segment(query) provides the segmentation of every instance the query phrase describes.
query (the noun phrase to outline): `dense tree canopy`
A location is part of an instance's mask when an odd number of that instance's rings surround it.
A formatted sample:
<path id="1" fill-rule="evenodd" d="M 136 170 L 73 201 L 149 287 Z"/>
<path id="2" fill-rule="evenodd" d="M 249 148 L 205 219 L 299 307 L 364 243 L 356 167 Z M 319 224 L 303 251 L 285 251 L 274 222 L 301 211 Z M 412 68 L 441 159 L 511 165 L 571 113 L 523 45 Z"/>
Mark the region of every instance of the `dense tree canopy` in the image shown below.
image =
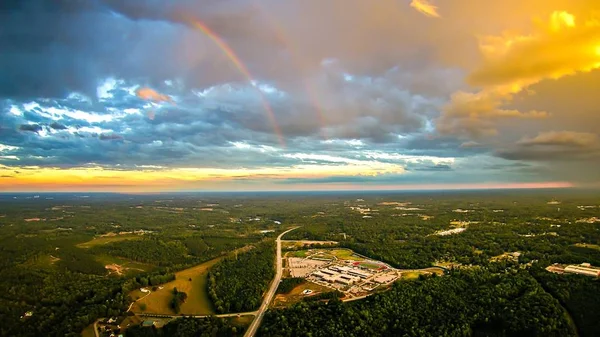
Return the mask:
<path id="1" fill-rule="evenodd" d="M 209 295 L 213 301 L 215 307 L 219 313 L 238 312 L 252 311 L 257 309 L 261 303 L 263 294 L 267 289 L 275 274 L 274 266 L 275 254 L 275 245 L 271 240 L 257 245 L 256 248 L 232 258 L 225 259 L 213 268 L 209 274 Z"/>

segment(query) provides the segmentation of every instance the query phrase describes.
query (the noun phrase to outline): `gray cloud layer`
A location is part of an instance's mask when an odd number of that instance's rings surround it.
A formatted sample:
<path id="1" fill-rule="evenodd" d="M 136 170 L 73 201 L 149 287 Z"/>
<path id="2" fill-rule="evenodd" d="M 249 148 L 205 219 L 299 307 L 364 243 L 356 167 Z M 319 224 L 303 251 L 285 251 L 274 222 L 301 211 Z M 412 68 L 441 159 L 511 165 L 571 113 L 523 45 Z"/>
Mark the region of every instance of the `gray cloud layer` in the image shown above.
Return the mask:
<path id="1" fill-rule="evenodd" d="M 411 173 L 400 179 L 460 181 L 529 177 L 527 172 L 546 172 L 549 166 L 557 170 L 547 177 L 559 179 L 571 167 L 552 164 L 559 161 L 595 162 L 598 157 L 597 131 L 589 130 L 589 124 L 574 125 L 570 132 L 555 131 L 565 116 L 542 107 L 551 113 L 549 118 L 524 120 L 513 126 L 509 117 L 520 107 L 507 107 L 490 120 L 470 118 L 480 106 L 469 104 L 454 106 L 449 120 L 439 116 L 457 92 L 472 92 L 463 79 L 468 73 L 468 64 L 480 59 L 471 33 L 460 24 L 462 13 L 446 11 L 455 21 L 429 20 L 399 1 L 383 0 L 375 3 L 358 0 L 305 1 L 187 0 L 170 2 L 149 0 L 43 1 L 43 0 L 1 2 L 0 58 L 0 146 L 0 165 L 71 167 L 94 165 L 127 168 L 149 165 L 172 167 L 237 167 L 291 166 L 302 162 L 284 154 L 313 153 L 369 161 L 368 152 L 386 153 L 376 161 L 398 163 Z M 198 19 L 226 41 L 255 80 L 254 84 L 215 42 L 193 24 Z M 143 100 L 135 94 L 148 87 L 172 98 L 173 102 Z M 267 100 L 287 147 L 272 152 L 260 146 L 282 147 L 262 98 Z M 523 111 L 536 111 L 539 102 L 517 97 L 511 104 L 524 106 Z M 474 26 L 487 28 L 485 20 L 474 20 Z M 421 161 L 405 160 L 406 156 L 423 157 Z M 560 100 L 552 89 L 547 91 L 553 99 Z"/>

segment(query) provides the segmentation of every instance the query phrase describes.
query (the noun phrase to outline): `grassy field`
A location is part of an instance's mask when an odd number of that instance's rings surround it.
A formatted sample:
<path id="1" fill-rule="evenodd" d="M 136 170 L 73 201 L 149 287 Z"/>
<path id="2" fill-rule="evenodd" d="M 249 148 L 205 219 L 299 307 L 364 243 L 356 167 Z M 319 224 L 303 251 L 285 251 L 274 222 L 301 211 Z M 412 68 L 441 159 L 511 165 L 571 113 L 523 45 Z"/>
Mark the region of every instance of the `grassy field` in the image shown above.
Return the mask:
<path id="1" fill-rule="evenodd" d="M 596 250 L 600 250 L 600 245 L 592 244 L 580 243 L 578 243 L 574 246 L 580 247 L 592 249 Z"/>
<path id="2" fill-rule="evenodd" d="M 327 251 L 339 259 L 345 260 L 362 261 L 365 259 L 355 256 L 353 251 L 349 249 L 334 249 L 332 250 Z"/>
<path id="3" fill-rule="evenodd" d="M 313 291 L 312 295 L 324 292 L 330 292 L 333 290 L 311 282 L 306 281 L 293 289 L 290 293 L 286 294 L 277 294 L 273 301 L 272 307 L 284 307 L 292 305 L 299 302 L 307 296 L 301 294 L 305 289 L 309 289 Z"/>
<path id="4" fill-rule="evenodd" d="M 307 256 L 307 251 L 303 250 L 299 251 L 291 251 L 286 253 L 286 256 L 291 257 L 299 257 L 303 258 Z"/>
<path id="5" fill-rule="evenodd" d="M 93 323 L 88 326 L 81 332 L 81 336 L 84 337 L 95 337 L 95 335 Z"/>
<path id="6" fill-rule="evenodd" d="M 43 269 L 51 269 L 56 265 L 54 264 L 60 260 L 60 259 L 52 255 L 41 255 L 34 258 L 32 258 L 22 264 L 26 267 L 28 268 Z"/>
<path id="7" fill-rule="evenodd" d="M 221 257 L 206 262 L 197 266 L 178 272 L 174 281 L 162 285 L 163 288 L 153 292 L 133 305 L 132 311 L 136 313 L 144 313 L 176 314 L 168 305 L 173 296 L 172 291 L 174 287 L 188 294 L 187 300 L 181 306 L 180 314 L 213 314 L 215 313 L 206 290 L 207 286 L 207 276 L 209 269 L 222 259 Z M 143 296 L 139 290 L 137 290 L 129 294 L 133 299 Z M 146 309 L 143 312 L 140 307 L 142 303 L 146 305 Z"/>
<path id="8" fill-rule="evenodd" d="M 75 245 L 80 248 L 90 248 L 98 245 L 102 245 L 114 242 L 129 240 L 137 240 L 142 239 L 143 235 L 115 235 L 117 236 L 96 237 L 89 241 Z"/>

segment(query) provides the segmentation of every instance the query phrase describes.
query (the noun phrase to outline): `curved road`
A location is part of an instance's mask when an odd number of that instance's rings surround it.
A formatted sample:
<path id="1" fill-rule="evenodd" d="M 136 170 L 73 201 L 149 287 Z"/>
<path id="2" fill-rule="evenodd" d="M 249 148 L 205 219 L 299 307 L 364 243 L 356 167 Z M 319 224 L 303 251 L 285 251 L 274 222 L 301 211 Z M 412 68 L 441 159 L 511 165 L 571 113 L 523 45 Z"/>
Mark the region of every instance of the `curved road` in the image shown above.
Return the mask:
<path id="1" fill-rule="evenodd" d="M 276 242 L 276 273 L 275 277 L 272 282 L 270 287 L 264 298 L 263 302 L 258 310 L 255 318 L 249 327 L 244 336 L 247 337 L 253 337 L 258 329 L 260 325 L 265 312 L 268 308 L 269 304 L 273 298 L 281 279 L 282 275 L 281 243 L 281 238 L 287 233 L 300 227 L 294 227 L 282 233 L 277 237 Z"/>

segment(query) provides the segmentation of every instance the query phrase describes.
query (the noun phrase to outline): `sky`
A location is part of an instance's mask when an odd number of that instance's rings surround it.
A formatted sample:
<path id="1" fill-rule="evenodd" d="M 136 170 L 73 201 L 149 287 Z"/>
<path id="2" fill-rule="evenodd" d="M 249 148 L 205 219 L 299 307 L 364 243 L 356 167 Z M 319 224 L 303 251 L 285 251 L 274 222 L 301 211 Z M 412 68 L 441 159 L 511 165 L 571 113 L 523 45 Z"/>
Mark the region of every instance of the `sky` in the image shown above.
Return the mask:
<path id="1" fill-rule="evenodd" d="M 19 0 L 0 2 L 0 70 L 0 191 L 114 191 L 121 192 L 299 190 L 366 190 L 464 188 L 543 188 L 600 186 L 600 2 L 592 0 L 515 0 L 493 1 L 451 0 L 184 0 L 167 2 L 158 0 Z"/>

